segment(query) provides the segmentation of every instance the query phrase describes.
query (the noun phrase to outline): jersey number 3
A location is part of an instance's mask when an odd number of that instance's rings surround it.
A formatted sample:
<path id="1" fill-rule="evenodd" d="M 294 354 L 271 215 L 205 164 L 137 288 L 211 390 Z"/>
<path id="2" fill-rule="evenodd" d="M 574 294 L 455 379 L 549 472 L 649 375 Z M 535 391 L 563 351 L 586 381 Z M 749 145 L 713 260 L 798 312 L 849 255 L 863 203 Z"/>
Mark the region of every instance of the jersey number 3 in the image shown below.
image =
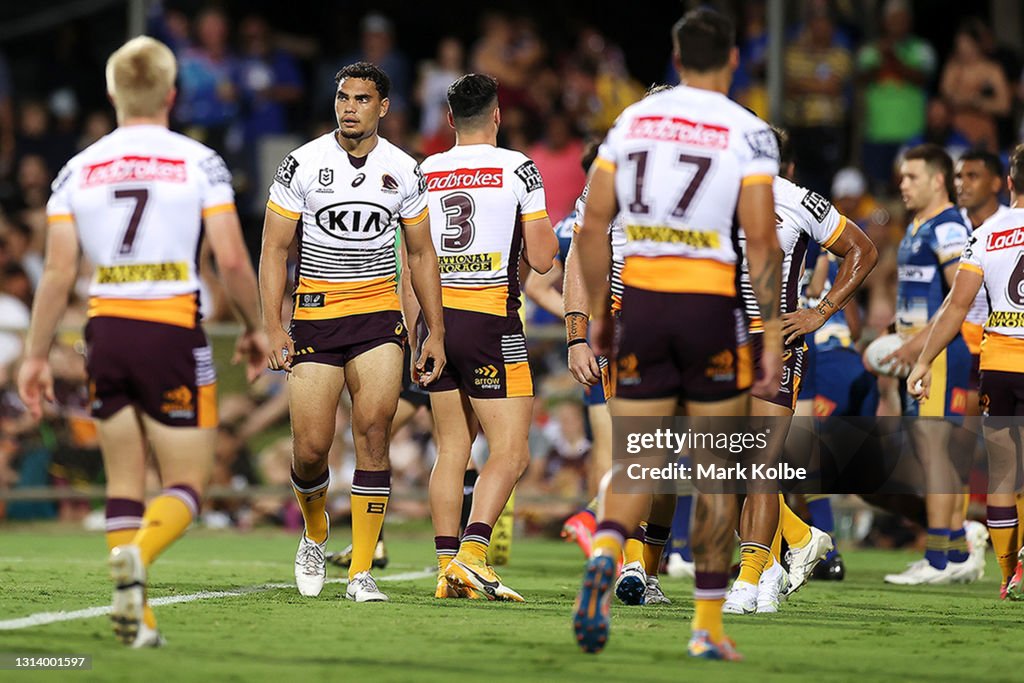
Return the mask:
<path id="1" fill-rule="evenodd" d="M 475 238 L 475 227 L 472 220 L 475 210 L 475 205 L 471 196 L 463 191 L 445 195 L 441 200 L 442 209 L 447 219 L 444 232 L 441 237 L 441 246 L 444 251 L 451 252 L 462 252 L 469 248 Z"/>
<path id="2" fill-rule="evenodd" d="M 148 190 L 144 188 L 138 189 L 127 189 L 115 190 L 113 194 L 115 201 L 132 200 L 134 204 L 127 226 L 118 248 L 118 256 L 126 256 L 132 253 L 135 240 L 137 236 L 140 224 L 148 199 Z"/>

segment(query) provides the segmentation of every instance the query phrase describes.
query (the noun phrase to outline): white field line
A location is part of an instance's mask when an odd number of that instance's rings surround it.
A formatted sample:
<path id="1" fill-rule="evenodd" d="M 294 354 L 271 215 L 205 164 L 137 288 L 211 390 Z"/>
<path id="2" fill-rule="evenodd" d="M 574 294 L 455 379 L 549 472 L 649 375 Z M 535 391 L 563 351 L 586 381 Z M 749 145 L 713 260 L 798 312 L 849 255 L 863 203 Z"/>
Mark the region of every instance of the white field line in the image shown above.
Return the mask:
<path id="1" fill-rule="evenodd" d="M 24 617 L 0 622 L 0 631 L 23 629 L 55 623 L 96 617 L 108 614 L 111 610 L 110 606 L 99 606 L 68 612 L 41 612 Z M 202 591 L 189 594 L 155 598 L 148 602 L 153 606 L 186 603 L 202 600 L 234 597 L 280 589 L 294 588 L 294 583 L 268 583 L 222 591 Z M 412 580 L 436 576 L 435 568 L 380 577 L 377 582 L 390 582 Z M 328 579 L 325 583 L 347 584 L 349 579 Z"/>

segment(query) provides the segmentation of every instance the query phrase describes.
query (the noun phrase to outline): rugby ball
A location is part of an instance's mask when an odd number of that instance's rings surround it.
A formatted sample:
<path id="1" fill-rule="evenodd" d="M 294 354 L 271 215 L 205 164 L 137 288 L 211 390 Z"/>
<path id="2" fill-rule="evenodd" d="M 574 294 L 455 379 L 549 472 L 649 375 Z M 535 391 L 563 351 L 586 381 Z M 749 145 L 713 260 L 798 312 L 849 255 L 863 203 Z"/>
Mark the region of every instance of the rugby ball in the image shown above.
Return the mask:
<path id="1" fill-rule="evenodd" d="M 902 346 L 906 342 L 897 334 L 889 334 L 877 338 L 869 344 L 864 353 L 864 365 L 872 372 L 879 375 L 904 378 L 909 374 L 910 367 L 899 367 L 900 373 L 895 372 L 895 360 L 883 364 L 883 360 Z"/>

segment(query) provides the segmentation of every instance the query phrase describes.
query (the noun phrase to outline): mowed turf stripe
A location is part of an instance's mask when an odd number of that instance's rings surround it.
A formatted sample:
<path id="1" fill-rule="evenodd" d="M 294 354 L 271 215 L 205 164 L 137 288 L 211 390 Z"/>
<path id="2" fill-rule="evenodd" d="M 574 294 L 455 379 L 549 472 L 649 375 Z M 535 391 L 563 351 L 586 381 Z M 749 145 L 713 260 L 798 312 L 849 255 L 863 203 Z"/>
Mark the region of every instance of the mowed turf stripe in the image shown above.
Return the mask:
<path id="1" fill-rule="evenodd" d="M 92 618 L 109 614 L 111 610 L 111 606 L 102 606 L 67 612 L 43 612 L 16 619 L 0 621 L 0 630 L 17 630 L 66 621 Z M 235 597 L 251 594 L 295 587 L 294 583 L 269 583 L 223 591 L 201 591 L 189 594 L 154 598 L 148 602 L 153 606 L 186 603 L 202 600 Z M 381 577 L 377 582 L 390 582 L 412 580 L 436 576 L 436 569 L 428 569 L 420 571 L 409 572 Z M 325 583 L 347 584 L 349 579 L 328 579 Z"/>

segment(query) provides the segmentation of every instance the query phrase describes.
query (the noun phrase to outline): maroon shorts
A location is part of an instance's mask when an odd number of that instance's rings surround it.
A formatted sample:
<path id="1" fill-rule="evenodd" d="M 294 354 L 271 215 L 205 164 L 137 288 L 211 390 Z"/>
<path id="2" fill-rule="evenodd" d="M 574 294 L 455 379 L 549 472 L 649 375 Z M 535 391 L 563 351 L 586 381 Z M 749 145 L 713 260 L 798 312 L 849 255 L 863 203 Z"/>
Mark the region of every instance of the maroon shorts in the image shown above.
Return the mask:
<path id="1" fill-rule="evenodd" d="M 440 376 L 425 389 L 431 393 L 458 389 L 468 396 L 476 398 L 509 398 L 533 396 L 533 385 L 522 321 L 516 314 L 505 317 L 444 307 L 446 365 Z M 418 328 L 418 339 L 421 345 L 427 331 L 421 317 Z"/>
<path id="2" fill-rule="evenodd" d="M 616 382 L 615 397 L 626 399 L 651 399 L 675 397 L 680 401 L 710 402 L 729 399 L 749 389 L 753 378 L 753 369 L 746 329 L 747 325 L 736 298 L 709 294 L 665 293 L 626 287 L 619 319 L 615 374 Z"/>
<path id="3" fill-rule="evenodd" d="M 805 356 L 807 348 L 805 343 L 801 340 L 798 345 L 786 346 L 783 352 L 782 378 L 778 392 L 772 397 L 758 397 L 774 404 L 795 411 L 800 389 Z M 760 364 L 763 347 L 763 333 L 751 334 L 755 372 L 755 376 L 759 378 L 763 375 Z"/>
<path id="4" fill-rule="evenodd" d="M 1024 373 L 987 370 L 982 370 L 980 380 L 980 401 L 983 415 L 987 417 L 1017 417 L 1024 416 Z"/>
<path id="5" fill-rule="evenodd" d="M 401 311 L 381 311 L 323 320 L 293 320 L 290 327 L 290 333 L 295 349 L 294 365 L 304 362 L 312 362 L 341 367 L 359 355 L 386 343 L 394 343 L 403 348 L 407 337 Z"/>
<path id="6" fill-rule="evenodd" d="M 980 354 L 975 354 L 971 353 L 971 363 L 968 378 L 968 391 L 980 391 Z"/>
<path id="7" fill-rule="evenodd" d="M 91 414 L 98 419 L 107 419 L 126 406 L 134 406 L 150 417 L 168 426 L 212 428 L 217 426 L 216 372 L 213 364 L 212 350 L 201 327 L 187 328 L 167 324 L 112 317 L 94 317 L 86 324 L 87 368 L 90 384 Z"/>

